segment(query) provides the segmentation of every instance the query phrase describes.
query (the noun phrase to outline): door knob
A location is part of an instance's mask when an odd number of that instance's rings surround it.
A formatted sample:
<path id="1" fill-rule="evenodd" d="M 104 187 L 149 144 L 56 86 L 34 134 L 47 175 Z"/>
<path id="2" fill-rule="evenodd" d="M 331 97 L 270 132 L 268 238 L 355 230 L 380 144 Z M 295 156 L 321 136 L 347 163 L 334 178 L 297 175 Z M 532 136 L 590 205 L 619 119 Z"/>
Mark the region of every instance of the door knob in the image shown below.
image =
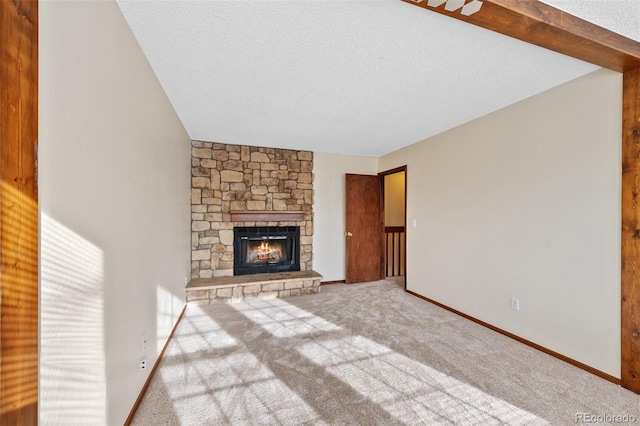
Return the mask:
<path id="1" fill-rule="evenodd" d="M 347 231 L 346 233 L 345 231 L 345 236 L 347 237 L 351 237 L 353 234 L 351 232 Z"/>

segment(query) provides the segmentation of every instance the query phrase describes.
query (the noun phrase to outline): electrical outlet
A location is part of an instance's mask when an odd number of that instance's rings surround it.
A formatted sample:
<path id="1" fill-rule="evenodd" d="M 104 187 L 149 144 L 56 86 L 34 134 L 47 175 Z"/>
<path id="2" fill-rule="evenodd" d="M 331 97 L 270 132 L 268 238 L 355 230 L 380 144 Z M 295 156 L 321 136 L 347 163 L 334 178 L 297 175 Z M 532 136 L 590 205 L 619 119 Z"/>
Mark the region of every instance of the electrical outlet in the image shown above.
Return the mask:
<path id="1" fill-rule="evenodd" d="M 516 310 L 514 311 L 519 311 L 520 309 L 519 299 L 515 298 L 516 297 L 511 297 L 511 309 Z"/>
<path id="2" fill-rule="evenodd" d="M 146 370 L 147 365 L 146 364 L 146 358 L 145 360 L 144 358 L 140 360 L 139 367 L 140 370 Z"/>
<path id="3" fill-rule="evenodd" d="M 147 344 L 146 333 L 143 332 L 141 338 L 141 354 L 143 357 L 146 353 L 146 346 Z"/>

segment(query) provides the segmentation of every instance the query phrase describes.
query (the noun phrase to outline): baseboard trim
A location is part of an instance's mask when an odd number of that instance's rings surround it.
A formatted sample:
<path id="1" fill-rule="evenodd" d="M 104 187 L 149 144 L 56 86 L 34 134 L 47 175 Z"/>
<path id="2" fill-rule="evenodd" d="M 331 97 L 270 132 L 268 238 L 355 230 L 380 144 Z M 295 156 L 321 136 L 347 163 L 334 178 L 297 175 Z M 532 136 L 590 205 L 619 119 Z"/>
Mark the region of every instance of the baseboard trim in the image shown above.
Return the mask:
<path id="1" fill-rule="evenodd" d="M 621 386 L 621 380 L 609 374 L 561 354 L 528 340 L 473 317 L 457 310 L 435 301 L 410 290 L 404 290 L 408 293 L 414 296 L 451 312 L 471 321 L 510 338 L 556 358 L 608 381 Z"/>
<path id="2" fill-rule="evenodd" d="M 335 280 L 333 281 L 325 281 L 320 283 L 320 285 L 324 285 L 339 284 L 344 284 L 347 282 L 344 280 Z"/>
<path id="3" fill-rule="evenodd" d="M 128 416 L 124 423 L 124 426 L 130 426 L 132 420 L 152 380 L 168 346 L 173 337 L 175 332 L 183 317 L 185 313 L 187 305 L 185 304 L 167 340 L 154 365 L 147 378 Z"/>

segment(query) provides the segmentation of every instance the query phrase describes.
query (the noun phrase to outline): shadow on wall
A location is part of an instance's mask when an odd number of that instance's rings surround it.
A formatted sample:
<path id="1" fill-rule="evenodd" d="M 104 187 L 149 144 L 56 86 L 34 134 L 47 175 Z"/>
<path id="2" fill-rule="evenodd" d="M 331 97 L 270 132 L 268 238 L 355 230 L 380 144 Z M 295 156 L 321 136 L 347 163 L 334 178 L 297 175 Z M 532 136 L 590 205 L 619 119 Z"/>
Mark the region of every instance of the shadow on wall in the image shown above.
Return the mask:
<path id="1" fill-rule="evenodd" d="M 185 305 L 184 298 L 178 297 L 162 287 L 157 285 L 156 296 L 157 309 L 156 326 L 156 355 L 161 353 L 176 323 L 177 319 L 180 315 Z M 143 348 L 143 357 L 147 356 Z"/>
<path id="2" fill-rule="evenodd" d="M 41 212 L 41 270 L 40 291 L 41 295 L 40 374 L 40 424 L 104 424 L 106 417 L 106 395 L 104 311 L 104 255 L 102 250 L 45 214 Z"/>

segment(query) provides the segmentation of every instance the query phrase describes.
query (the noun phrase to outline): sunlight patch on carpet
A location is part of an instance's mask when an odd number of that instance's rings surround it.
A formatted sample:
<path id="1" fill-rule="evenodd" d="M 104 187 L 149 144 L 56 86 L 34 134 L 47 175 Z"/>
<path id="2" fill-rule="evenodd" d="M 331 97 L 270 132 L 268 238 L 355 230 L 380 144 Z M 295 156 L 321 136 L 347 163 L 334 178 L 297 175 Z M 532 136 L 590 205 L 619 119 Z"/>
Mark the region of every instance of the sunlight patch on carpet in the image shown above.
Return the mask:
<path id="1" fill-rule="evenodd" d="M 189 315 L 183 319 L 179 335 L 175 336 L 171 346 L 165 355 L 163 368 L 159 370 L 165 390 L 172 402 L 175 415 L 187 424 L 217 424 L 224 423 L 297 424 L 308 422 L 315 423 L 320 419 L 316 411 L 278 378 L 271 370 L 227 332 L 207 314 L 198 307 L 190 307 Z M 211 358 L 211 352 L 222 350 L 226 353 Z M 196 412 L 192 407 L 202 407 Z M 285 400 L 280 395 L 288 395 Z"/>
<path id="2" fill-rule="evenodd" d="M 314 363 L 323 367 L 331 374 L 402 422 L 439 422 L 448 421 L 457 424 L 481 423 L 486 424 L 546 424 L 545 420 L 449 376 L 395 352 L 384 346 L 361 336 L 350 336 L 342 339 L 306 343 L 297 349 L 299 353 Z"/>
<path id="3" fill-rule="evenodd" d="M 236 309 L 252 321 L 260 326 L 275 337 L 283 338 L 303 335 L 315 332 L 324 332 L 342 330 L 340 327 L 280 299 L 273 299 L 271 300 L 261 300 L 251 301 L 240 304 L 232 304 L 231 306 Z"/>
<path id="4" fill-rule="evenodd" d="M 198 306 L 189 306 L 189 314 L 184 317 L 180 325 L 180 333 L 173 338 L 182 354 L 186 354 L 231 347 L 238 345 L 237 340 L 231 336 L 216 322 Z"/>

